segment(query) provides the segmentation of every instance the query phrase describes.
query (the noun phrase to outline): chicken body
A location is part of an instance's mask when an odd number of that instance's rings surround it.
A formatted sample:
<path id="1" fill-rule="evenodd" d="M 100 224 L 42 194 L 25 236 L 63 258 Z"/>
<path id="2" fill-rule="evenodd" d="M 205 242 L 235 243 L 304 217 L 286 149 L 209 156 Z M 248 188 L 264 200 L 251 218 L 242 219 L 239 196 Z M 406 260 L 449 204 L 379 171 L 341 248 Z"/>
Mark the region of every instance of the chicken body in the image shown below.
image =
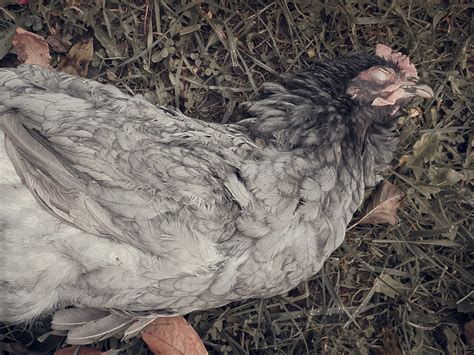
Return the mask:
<path id="1" fill-rule="evenodd" d="M 2 130 L 0 156 L 0 261 L 1 321 L 25 321 L 67 305 L 131 311 L 152 311 L 159 315 L 182 314 L 252 297 L 267 297 L 285 292 L 316 273 L 327 258 L 343 241 L 346 226 L 362 201 L 364 187 L 375 184 L 377 174 L 390 162 L 396 141 L 392 133 L 393 119 L 388 119 L 391 108 L 367 106 L 365 111 L 346 94 L 346 87 L 356 73 L 387 62 L 373 55 L 359 57 L 344 79 L 335 77 L 333 87 L 320 66 L 321 74 L 288 76 L 282 83 L 267 84 L 264 98 L 248 104 L 248 119 L 237 125 L 220 125 L 191 119 L 173 110 L 155 106 L 139 96 L 130 97 L 111 86 L 29 65 L 0 70 L 0 126 Z M 277 137 L 263 148 L 254 144 L 251 135 L 268 135 L 272 132 Z M 334 62 L 336 73 L 345 62 Z"/>

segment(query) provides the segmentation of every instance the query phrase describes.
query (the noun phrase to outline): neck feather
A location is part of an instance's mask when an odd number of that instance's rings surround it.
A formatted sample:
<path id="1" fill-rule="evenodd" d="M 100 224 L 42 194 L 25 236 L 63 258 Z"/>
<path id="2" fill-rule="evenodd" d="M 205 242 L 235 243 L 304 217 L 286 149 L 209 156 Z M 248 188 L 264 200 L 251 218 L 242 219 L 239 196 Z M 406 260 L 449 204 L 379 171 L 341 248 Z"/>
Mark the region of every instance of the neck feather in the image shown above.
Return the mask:
<path id="1" fill-rule="evenodd" d="M 292 151 L 297 155 L 303 155 L 311 159 L 328 155 L 328 162 L 344 165 L 361 172 L 365 186 L 374 186 L 377 182 L 377 175 L 384 171 L 389 165 L 398 142 L 394 132 L 394 119 L 387 119 L 387 113 L 382 109 L 375 107 L 358 107 L 346 102 L 327 98 L 327 105 L 317 105 L 302 94 L 294 95 L 278 84 L 271 84 L 272 95 L 247 104 L 247 110 L 254 117 L 239 122 L 238 124 L 245 127 L 245 132 L 255 139 L 264 139 L 267 144 L 272 144 L 278 149 L 284 151 Z"/>
<path id="2" fill-rule="evenodd" d="M 345 148 L 342 153 L 349 157 L 349 161 L 358 162 L 363 170 L 364 186 L 374 186 L 378 181 L 378 175 L 388 169 L 393 158 L 393 153 L 398 144 L 398 138 L 395 134 L 395 125 L 396 119 L 392 118 L 387 118 L 387 114 L 384 109 L 376 108 L 371 108 L 367 109 L 361 108 L 356 108 L 353 113 L 351 122 L 348 126 L 348 130 L 345 136 L 343 145 Z"/>

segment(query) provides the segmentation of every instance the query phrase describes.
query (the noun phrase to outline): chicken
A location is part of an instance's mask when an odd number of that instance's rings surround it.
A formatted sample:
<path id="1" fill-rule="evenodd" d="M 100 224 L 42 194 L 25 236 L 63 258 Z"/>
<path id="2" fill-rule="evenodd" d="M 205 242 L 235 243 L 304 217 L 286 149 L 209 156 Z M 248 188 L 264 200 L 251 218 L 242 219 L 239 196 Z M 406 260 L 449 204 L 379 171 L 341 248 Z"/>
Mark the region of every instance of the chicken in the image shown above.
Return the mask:
<path id="1" fill-rule="evenodd" d="M 2 246 L 0 253 L 0 321 L 22 322 L 70 305 L 81 308 L 133 312 L 152 311 L 154 315 L 174 315 L 223 305 L 233 301 L 282 294 L 318 272 L 327 258 L 343 241 L 347 224 L 363 199 L 364 188 L 375 184 L 379 173 L 390 163 L 396 144 L 393 128 L 401 108 L 414 96 L 433 97 L 432 89 L 419 83 L 415 68 L 405 57 L 380 44 L 374 54 L 362 54 L 317 64 L 311 72 L 283 75 L 277 83 L 265 83 L 261 97 L 244 105 L 248 118 L 231 125 L 220 125 L 191 119 L 172 109 L 155 106 L 140 96 L 130 97 L 112 86 L 30 65 L 22 65 L 15 69 L 0 69 L 0 126 L 2 130 L 0 157 L 0 235 Z M 254 143 L 254 137 L 265 137 L 264 147 Z"/>

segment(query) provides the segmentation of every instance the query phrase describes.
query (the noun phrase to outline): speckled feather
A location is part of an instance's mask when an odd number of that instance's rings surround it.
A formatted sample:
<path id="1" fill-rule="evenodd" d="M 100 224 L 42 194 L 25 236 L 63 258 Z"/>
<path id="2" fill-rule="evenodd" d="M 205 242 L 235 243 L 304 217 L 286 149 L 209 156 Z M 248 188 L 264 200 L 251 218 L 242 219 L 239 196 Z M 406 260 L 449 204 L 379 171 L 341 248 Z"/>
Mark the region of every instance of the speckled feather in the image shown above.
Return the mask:
<path id="1" fill-rule="evenodd" d="M 286 74 L 280 82 L 265 84 L 263 97 L 246 104 L 247 119 L 235 125 L 219 125 L 191 119 L 174 110 L 155 106 L 140 96 L 131 97 L 110 86 L 25 64 L 15 69 L 0 69 L 0 126 L 3 130 L 0 154 L 0 193 L 2 197 L 0 212 L 0 273 L 1 321 L 24 321 L 66 305 L 128 311 L 152 311 L 158 314 L 182 314 L 252 297 L 267 297 L 288 291 L 318 271 L 326 259 L 343 241 L 346 226 L 362 201 L 364 186 L 376 184 L 376 176 L 391 160 L 396 141 L 392 133 L 393 119 L 388 120 L 386 108 L 357 106 L 345 92 L 345 85 L 360 71 L 387 61 L 372 55 L 363 55 L 350 59 L 343 59 L 320 65 L 310 74 Z M 254 145 L 254 136 L 264 136 L 268 141 L 265 147 Z"/>

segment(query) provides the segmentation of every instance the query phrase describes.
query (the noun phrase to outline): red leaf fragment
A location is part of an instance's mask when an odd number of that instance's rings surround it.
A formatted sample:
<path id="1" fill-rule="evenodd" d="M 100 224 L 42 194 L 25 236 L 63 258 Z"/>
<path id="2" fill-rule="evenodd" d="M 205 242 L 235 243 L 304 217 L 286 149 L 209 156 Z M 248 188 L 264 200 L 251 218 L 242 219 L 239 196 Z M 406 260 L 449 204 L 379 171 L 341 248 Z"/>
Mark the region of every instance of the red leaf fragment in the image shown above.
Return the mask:
<path id="1" fill-rule="evenodd" d="M 142 338 L 148 346 L 151 351 L 156 355 L 203 355 L 208 354 L 199 336 L 190 324 L 181 316 L 176 316 L 174 317 L 160 317 L 147 327 L 142 336 Z"/>
<path id="2" fill-rule="evenodd" d="M 474 347 L 474 320 L 472 320 L 464 324 L 464 332 L 467 340 L 471 347 Z"/>
<path id="3" fill-rule="evenodd" d="M 49 48 L 48 44 L 45 39 L 41 36 L 31 32 L 25 30 L 20 27 L 16 29 L 16 32 L 12 42 L 16 52 L 18 58 L 25 63 L 30 64 L 36 64 L 45 67 L 50 67 L 49 63 L 51 59 L 49 52 Z"/>
<path id="4" fill-rule="evenodd" d="M 400 346 L 399 340 L 397 336 L 393 331 L 389 329 L 384 327 L 382 330 L 383 344 L 385 352 L 385 355 L 403 355 L 403 352 Z"/>

